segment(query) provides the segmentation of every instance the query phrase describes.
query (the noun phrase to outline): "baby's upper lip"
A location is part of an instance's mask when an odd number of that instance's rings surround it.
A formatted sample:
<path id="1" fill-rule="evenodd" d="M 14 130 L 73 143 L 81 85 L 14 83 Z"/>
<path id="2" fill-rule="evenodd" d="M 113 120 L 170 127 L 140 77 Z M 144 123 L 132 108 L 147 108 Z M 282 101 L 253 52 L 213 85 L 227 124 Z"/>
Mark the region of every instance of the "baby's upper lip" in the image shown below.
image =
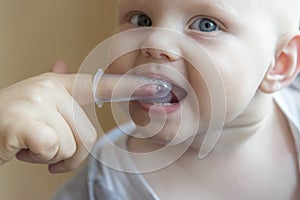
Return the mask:
<path id="1" fill-rule="evenodd" d="M 180 84 L 173 80 L 163 75 L 159 74 L 147 73 L 143 73 L 142 76 L 153 78 L 160 79 L 168 82 L 172 84 L 172 93 L 177 97 L 178 101 L 180 101 L 186 97 L 188 93 L 187 94 L 187 90 L 180 86 Z M 160 99 L 159 101 L 167 101 L 168 98 L 172 98 L 172 95 L 170 94 L 171 96 Z"/>
<path id="2" fill-rule="evenodd" d="M 176 81 L 169 78 L 165 76 L 160 74 L 148 73 L 143 73 L 140 75 L 147 77 L 159 79 L 166 81 L 172 84 L 180 86 L 178 85 L 180 84 L 176 82 Z"/>

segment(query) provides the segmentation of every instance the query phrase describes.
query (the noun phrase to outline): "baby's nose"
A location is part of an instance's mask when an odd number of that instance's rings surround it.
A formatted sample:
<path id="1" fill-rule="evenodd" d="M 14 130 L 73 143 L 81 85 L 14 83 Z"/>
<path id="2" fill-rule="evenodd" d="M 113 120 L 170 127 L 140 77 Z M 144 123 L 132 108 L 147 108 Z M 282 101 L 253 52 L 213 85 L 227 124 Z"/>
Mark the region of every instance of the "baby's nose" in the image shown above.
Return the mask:
<path id="1" fill-rule="evenodd" d="M 148 58 L 152 58 L 156 60 L 167 60 L 171 62 L 175 61 L 179 59 L 180 59 L 180 55 L 179 55 L 174 52 L 174 53 L 163 49 L 149 48 L 142 48 L 142 50 L 141 50 L 143 55 Z"/>
<path id="2" fill-rule="evenodd" d="M 174 37 L 169 33 L 165 30 L 154 30 L 146 37 L 141 48 L 141 51 L 144 56 L 148 58 L 151 58 L 159 60 L 167 60 L 171 62 L 175 61 L 181 58 L 181 54 L 180 49 L 178 43 L 178 37 Z"/>

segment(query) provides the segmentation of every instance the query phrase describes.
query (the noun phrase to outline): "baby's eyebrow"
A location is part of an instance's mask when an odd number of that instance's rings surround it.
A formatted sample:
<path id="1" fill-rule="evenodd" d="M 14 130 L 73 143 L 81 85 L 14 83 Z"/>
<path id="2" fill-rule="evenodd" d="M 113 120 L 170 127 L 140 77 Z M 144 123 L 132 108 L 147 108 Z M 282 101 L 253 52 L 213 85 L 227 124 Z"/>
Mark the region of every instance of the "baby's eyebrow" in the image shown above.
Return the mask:
<path id="1" fill-rule="evenodd" d="M 225 15 L 229 15 L 232 18 L 238 18 L 240 15 L 233 5 L 231 5 L 228 1 L 224 0 L 187 0 L 185 3 L 185 5 L 194 7 L 196 9 L 207 10 L 205 11 L 211 12 L 218 13 L 222 15 L 227 14 Z"/>

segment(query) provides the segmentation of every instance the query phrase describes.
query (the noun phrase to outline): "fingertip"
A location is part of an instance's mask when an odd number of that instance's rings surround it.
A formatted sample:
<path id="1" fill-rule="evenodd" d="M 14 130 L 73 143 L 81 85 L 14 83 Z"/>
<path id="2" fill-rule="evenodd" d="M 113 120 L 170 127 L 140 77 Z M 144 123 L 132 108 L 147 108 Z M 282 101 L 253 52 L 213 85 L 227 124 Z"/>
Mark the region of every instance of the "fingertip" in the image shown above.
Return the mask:
<path id="1" fill-rule="evenodd" d="M 73 171 L 80 167 L 85 161 L 87 156 L 88 156 L 88 152 L 82 149 L 78 150 L 77 150 L 76 154 L 71 158 L 57 162 L 58 163 L 49 164 L 48 169 L 49 172 L 54 174 L 70 172 L 71 171 Z"/>
<path id="2" fill-rule="evenodd" d="M 49 164 L 48 167 L 48 171 L 52 174 L 57 174 L 65 172 L 65 170 L 64 170 L 60 167 L 58 167 L 58 163 L 54 164 Z"/>
<path id="3" fill-rule="evenodd" d="M 58 163 L 50 164 L 48 166 L 48 171 L 53 174 L 65 173 L 68 172 L 73 171 L 79 166 L 74 165 L 70 165 L 68 162 L 63 160 L 64 161 L 59 161 Z"/>
<path id="4" fill-rule="evenodd" d="M 30 150 L 26 149 L 24 149 L 20 150 L 16 155 L 16 158 L 21 161 L 24 162 L 33 163 L 37 163 L 37 161 L 32 158 L 29 154 Z"/>
<path id="5" fill-rule="evenodd" d="M 51 72 L 62 74 L 68 74 L 68 70 L 69 71 L 67 66 L 63 60 L 57 60 L 54 64 L 51 70 Z"/>

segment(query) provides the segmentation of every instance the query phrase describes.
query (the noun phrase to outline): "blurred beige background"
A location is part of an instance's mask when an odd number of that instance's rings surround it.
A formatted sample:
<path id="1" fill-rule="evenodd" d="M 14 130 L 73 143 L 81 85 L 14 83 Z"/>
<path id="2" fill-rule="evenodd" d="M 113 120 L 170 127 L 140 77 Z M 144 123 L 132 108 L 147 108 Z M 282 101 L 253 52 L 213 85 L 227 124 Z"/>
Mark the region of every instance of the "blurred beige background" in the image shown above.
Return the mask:
<path id="1" fill-rule="evenodd" d="M 111 35 L 113 30 L 115 11 L 115 0 L 51 0 L 46 1 L 36 0 L 0 0 L 0 89 L 15 82 L 34 75 L 49 71 L 55 60 L 62 59 L 70 66 L 72 72 L 75 72 L 87 54 L 99 43 Z M 60 175 L 53 175 L 48 173 L 46 166 L 27 164 L 14 160 L 0 167 L 0 199 L 7 200 L 40 200 L 49 199 L 58 186 L 65 180 L 72 176 L 74 172 Z M 108 109 L 104 107 L 100 112 L 105 118 L 101 123 L 106 131 L 113 126 Z"/>

